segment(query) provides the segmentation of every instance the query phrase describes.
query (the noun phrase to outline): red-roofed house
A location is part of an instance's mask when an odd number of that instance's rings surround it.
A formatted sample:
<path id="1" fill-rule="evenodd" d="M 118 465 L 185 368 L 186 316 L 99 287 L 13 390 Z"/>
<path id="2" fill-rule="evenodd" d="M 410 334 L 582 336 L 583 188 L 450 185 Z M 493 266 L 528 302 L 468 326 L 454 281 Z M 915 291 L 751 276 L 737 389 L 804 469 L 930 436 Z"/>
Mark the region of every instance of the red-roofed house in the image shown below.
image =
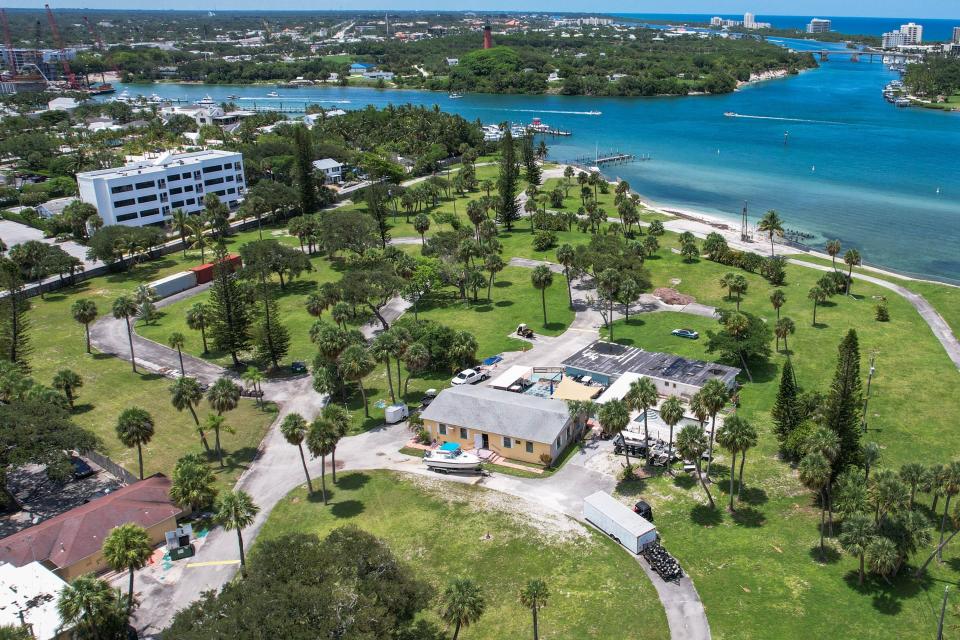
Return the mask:
<path id="1" fill-rule="evenodd" d="M 39 562 L 68 582 L 83 574 L 101 571 L 107 568 L 101 549 L 104 539 L 113 528 L 124 523 L 135 523 L 145 527 L 154 545 L 163 542 L 165 532 L 176 528 L 176 518 L 184 512 L 169 499 L 170 481 L 160 473 L 122 488 L 1 540 L 0 541 L 0 561 L 20 567 L 34 561 Z"/>

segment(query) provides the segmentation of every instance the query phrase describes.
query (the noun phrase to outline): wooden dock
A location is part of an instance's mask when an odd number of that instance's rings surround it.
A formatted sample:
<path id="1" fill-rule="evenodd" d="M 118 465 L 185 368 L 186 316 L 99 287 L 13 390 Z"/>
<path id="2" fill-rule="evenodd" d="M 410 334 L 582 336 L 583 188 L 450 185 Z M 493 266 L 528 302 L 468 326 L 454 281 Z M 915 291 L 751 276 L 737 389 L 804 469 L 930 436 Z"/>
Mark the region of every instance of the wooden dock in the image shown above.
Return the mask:
<path id="1" fill-rule="evenodd" d="M 630 153 L 615 151 L 612 151 L 601 154 L 597 154 L 594 156 L 584 156 L 576 158 L 572 164 L 583 166 L 602 167 L 612 165 L 616 165 L 625 164 L 637 161 L 649 161 L 653 159 L 649 154 L 640 156 Z"/>

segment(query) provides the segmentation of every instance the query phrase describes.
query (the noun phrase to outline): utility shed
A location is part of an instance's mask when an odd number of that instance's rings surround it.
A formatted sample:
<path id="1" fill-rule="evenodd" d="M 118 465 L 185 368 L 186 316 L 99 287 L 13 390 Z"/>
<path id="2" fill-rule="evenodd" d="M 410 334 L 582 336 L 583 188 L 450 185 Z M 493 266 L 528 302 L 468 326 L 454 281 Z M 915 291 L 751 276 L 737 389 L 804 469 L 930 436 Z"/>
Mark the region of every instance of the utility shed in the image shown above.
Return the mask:
<path id="1" fill-rule="evenodd" d="M 589 522 L 618 541 L 633 553 L 638 554 L 647 546 L 657 541 L 657 531 L 654 525 L 605 492 L 598 491 L 584 499 L 583 516 Z"/>

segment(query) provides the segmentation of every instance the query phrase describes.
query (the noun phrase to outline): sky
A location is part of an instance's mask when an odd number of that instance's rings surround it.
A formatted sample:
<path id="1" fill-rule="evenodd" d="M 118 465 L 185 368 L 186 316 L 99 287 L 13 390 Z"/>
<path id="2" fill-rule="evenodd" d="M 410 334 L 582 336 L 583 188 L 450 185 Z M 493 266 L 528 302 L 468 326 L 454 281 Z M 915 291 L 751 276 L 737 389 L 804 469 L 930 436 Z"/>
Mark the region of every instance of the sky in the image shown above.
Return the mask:
<path id="1" fill-rule="evenodd" d="M 327 0 L 321 2 L 304 2 L 300 0 L 275 0 L 268 5 L 271 10 L 342 10 L 346 9 L 413 10 L 458 10 L 491 11 L 495 10 L 559 12 L 582 12 L 586 9 L 609 13 L 694 13 L 741 14 L 748 10 L 761 18 L 765 15 L 807 15 L 875 17 L 903 17 L 907 15 L 937 19 L 960 18 L 960 0 L 845 0 L 841 3 L 834 0 L 646 0 L 635 1 L 615 0 L 596 0 L 588 4 L 574 0 Z M 263 10 L 263 0 L 166 0 L 159 6 L 154 0 L 52 0 L 51 5 L 56 8 L 125 9 L 170 9 Z M 43 2 L 36 0 L 5 0 L 4 5 L 8 7 L 43 9 Z"/>

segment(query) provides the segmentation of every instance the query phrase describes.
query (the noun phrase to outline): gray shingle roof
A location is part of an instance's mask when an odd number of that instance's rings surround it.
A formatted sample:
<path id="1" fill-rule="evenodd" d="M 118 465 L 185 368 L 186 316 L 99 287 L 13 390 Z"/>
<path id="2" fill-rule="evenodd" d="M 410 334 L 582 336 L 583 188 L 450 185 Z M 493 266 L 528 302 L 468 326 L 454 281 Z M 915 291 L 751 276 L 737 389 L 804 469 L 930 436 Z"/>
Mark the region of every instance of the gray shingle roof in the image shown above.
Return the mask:
<path id="1" fill-rule="evenodd" d="M 553 443 L 570 420 L 565 402 L 494 389 L 484 386 L 463 385 L 443 390 L 422 414 L 422 418 L 454 426 L 472 428 L 499 435 L 545 443 Z"/>

